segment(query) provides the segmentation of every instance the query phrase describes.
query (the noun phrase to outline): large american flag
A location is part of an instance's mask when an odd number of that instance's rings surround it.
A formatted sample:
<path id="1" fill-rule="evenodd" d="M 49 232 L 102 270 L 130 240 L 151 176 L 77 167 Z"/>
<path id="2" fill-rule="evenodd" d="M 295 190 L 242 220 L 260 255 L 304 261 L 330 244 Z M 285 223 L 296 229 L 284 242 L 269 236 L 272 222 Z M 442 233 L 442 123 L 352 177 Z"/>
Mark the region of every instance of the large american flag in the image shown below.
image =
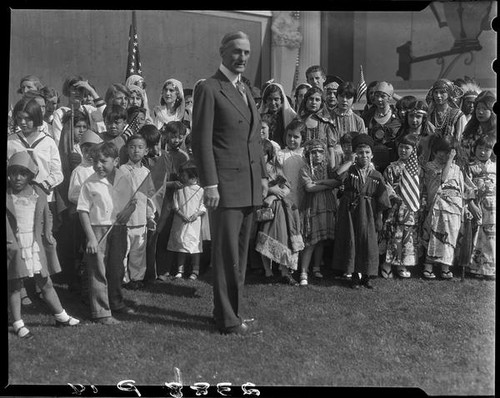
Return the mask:
<path id="1" fill-rule="evenodd" d="M 365 93 L 367 90 L 367 86 L 364 77 L 362 65 L 360 65 L 360 78 L 358 82 L 357 89 L 356 98 L 356 102 L 360 102 L 360 101 L 362 97 Z"/>
<path id="2" fill-rule="evenodd" d="M 136 24 L 136 16 L 135 11 L 132 11 L 132 23 L 130 27 L 129 34 L 128 51 L 128 55 L 126 75 L 125 80 L 131 75 L 138 75 L 142 76 L 142 69 L 138 44 L 138 38 Z"/>
<path id="3" fill-rule="evenodd" d="M 419 171 L 416 151 L 415 147 L 409 158 L 402 173 L 401 181 L 400 185 L 401 195 L 403 200 L 408 207 L 413 211 L 417 211 L 420 207 L 419 177 Z"/>

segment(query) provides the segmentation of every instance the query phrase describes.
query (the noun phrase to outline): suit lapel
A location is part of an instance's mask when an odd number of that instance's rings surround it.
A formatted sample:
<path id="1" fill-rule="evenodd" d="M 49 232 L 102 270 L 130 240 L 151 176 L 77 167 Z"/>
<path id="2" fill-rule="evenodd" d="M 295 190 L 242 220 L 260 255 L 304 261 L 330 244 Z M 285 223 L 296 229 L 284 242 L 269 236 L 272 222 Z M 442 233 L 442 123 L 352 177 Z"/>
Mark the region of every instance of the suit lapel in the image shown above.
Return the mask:
<path id="1" fill-rule="evenodd" d="M 220 70 L 217 70 L 216 76 L 219 80 L 221 87 L 221 92 L 231 103 L 250 124 L 251 122 L 252 114 L 250 108 L 246 104 L 244 100 L 238 91 L 234 86 Z M 248 91 L 247 93 L 247 97 L 249 104 L 252 102 L 250 98 L 248 98 Z"/>

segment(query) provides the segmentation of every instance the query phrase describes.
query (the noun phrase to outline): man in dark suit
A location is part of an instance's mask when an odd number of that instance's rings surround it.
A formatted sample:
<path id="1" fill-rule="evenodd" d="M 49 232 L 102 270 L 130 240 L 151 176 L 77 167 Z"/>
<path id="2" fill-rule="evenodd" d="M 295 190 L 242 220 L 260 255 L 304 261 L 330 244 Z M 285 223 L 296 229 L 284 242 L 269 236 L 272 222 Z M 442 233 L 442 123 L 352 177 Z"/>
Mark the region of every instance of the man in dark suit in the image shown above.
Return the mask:
<path id="1" fill-rule="evenodd" d="M 250 44 L 248 36 L 242 32 L 233 32 L 225 35 L 221 42 L 220 51 L 222 62 L 217 73 L 197 86 L 194 93 L 194 103 L 192 127 L 192 147 L 194 160 L 197 165 L 201 184 L 204 188 L 204 200 L 207 207 L 212 210 L 211 226 L 212 234 L 212 263 L 214 275 L 214 319 L 217 327 L 221 333 L 249 335 L 254 333 L 252 324 L 241 316 L 243 289 L 246 269 L 250 235 L 255 206 L 261 205 L 263 196 L 267 191 L 267 181 L 260 140 L 260 117 L 249 89 L 241 80 L 241 73 L 244 72 L 250 55 Z"/>

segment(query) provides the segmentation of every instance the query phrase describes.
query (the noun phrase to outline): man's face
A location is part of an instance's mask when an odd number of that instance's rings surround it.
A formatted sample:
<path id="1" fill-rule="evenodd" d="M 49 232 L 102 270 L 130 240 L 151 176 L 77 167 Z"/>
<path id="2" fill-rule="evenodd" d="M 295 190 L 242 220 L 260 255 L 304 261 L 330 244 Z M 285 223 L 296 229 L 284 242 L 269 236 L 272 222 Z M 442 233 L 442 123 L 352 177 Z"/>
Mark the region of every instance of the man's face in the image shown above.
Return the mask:
<path id="1" fill-rule="evenodd" d="M 306 79 L 309 84 L 314 87 L 318 87 L 322 89 L 323 89 L 323 85 L 326 80 L 326 77 L 319 71 L 309 73 L 306 77 Z"/>
<path id="2" fill-rule="evenodd" d="M 221 50 L 222 64 L 226 67 L 232 72 L 236 74 L 240 74 L 244 72 L 250 55 L 250 43 L 248 39 L 239 38 L 231 41 Z"/>

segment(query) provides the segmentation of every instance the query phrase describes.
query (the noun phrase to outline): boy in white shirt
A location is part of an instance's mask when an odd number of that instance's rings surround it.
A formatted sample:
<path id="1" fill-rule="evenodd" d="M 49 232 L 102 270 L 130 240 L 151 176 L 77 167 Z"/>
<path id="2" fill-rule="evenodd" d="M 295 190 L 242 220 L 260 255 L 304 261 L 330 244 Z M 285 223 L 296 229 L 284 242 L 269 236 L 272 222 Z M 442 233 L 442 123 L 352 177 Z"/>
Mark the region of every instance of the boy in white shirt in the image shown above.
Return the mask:
<path id="1" fill-rule="evenodd" d="M 153 202 L 148 198 L 154 194 L 154 186 L 149 170 L 143 163 L 143 159 L 146 155 L 148 151 L 147 143 L 144 137 L 140 135 L 131 135 L 126 143 L 128 158 L 128 162 L 120 166 L 120 170 L 129 175 L 132 181 L 137 203 L 136 208 L 127 223 L 127 253 L 125 259 L 125 264 L 124 287 L 133 290 L 135 290 L 142 287 L 146 271 L 146 261 L 147 229 L 153 230 L 156 228 L 155 215 L 155 207 Z"/>
<path id="2" fill-rule="evenodd" d="M 133 198 L 134 193 L 133 186 L 130 176 L 118 169 L 119 158 L 118 149 L 114 143 L 106 142 L 97 146 L 92 153 L 93 165 L 95 172 L 84 182 L 79 196 L 77 208 L 82 226 L 87 239 L 86 250 L 86 260 L 88 268 L 89 290 L 89 296 L 92 318 L 95 322 L 107 325 L 120 323 L 112 316 L 112 312 L 127 314 L 132 314 L 136 311 L 125 304 L 121 288 L 124 272 L 123 262 L 125 257 L 127 246 L 127 223 L 136 206 L 136 202 Z"/>

